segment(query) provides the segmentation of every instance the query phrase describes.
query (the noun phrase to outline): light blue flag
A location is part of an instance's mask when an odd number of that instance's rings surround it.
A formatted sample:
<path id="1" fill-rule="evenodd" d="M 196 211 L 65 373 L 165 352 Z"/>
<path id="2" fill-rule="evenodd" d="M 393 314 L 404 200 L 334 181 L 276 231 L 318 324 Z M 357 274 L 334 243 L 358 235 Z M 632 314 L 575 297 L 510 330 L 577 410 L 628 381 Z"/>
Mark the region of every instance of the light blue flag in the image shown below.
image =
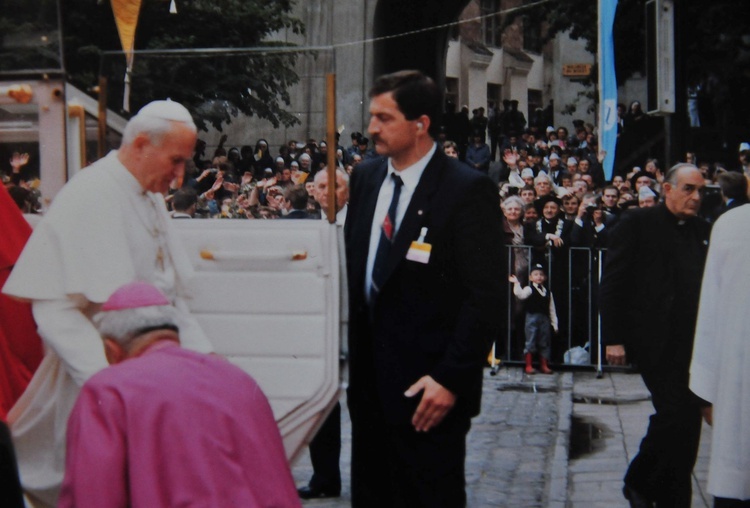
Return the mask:
<path id="1" fill-rule="evenodd" d="M 602 164 L 607 181 L 612 179 L 617 137 L 617 85 L 615 71 L 613 29 L 617 0 L 599 0 L 599 91 L 600 95 L 599 100 L 600 109 L 599 116 L 600 133 L 599 148 L 607 153 Z"/>

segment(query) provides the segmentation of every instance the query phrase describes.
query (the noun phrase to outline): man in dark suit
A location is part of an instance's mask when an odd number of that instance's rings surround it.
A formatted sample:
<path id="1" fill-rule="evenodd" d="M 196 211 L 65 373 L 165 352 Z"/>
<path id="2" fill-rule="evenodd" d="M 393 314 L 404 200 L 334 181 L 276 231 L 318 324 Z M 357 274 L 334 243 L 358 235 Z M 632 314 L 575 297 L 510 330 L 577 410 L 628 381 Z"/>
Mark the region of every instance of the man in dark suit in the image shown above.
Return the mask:
<path id="1" fill-rule="evenodd" d="M 312 218 L 307 211 L 308 195 L 304 185 L 295 185 L 287 188 L 284 192 L 283 208 L 289 212 L 287 214 L 282 216 L 282 218 L 289 219 L 310 219 Z"/>
<path id="2" fill-rule="evenodd" d="M 371 92 L 369 132 L 382 159 L 360 164 L 350 179 L 350 202 L 345 230 L 349 283 L 350 317 L 349 335 L 350 375 L 348 402 L 352 423 L 352 506 L 460 507 L 466 504 L 464 470 L 465 442 L 471 418 L 479 413 L 484 363 L 492 341 L 500 332 L 504 291 L 502 229 L 497 190 L 489 178 L 444 155 L 434 141 L 442 95 L 433 81 L 417 71 L 403 71 L 378 78 Z"/>
<path id="3" fill-rule="evenodd" d="M 691 502 L 691 472 L 696 459 L 700 437 L 702 401 L 688 389 L 689 369 L 701 282 L 709 235 L 709 225 L 698 217 L 705 182 L 698 168 L 690 164 L 678 164 L 668 172 L 663 187 L 665 203 L 624 213 L 610 235 L 609 249 L 600 289 L 600 302 L 603 341 L 606 346 L 606 358 L 610 364 L 624 365 L 629 357 L 639 366 L 645 384 L 651 393 L 655 410 L 637 456 L 632 461 L 625 477 L 624 493 L 633 507 L 689 507 Z"/>
<path id="4" fill-rule="evenodd" d="M 747 194 L 748 190 L 748 183 L 747 179 L 743 173 L 735 172 L 724 172 L 718 176 L 718 184 L 721 190 L 722 202 L 717 217 L 722 214 L 732 209 L 746 204 L 750 201 Z"/>

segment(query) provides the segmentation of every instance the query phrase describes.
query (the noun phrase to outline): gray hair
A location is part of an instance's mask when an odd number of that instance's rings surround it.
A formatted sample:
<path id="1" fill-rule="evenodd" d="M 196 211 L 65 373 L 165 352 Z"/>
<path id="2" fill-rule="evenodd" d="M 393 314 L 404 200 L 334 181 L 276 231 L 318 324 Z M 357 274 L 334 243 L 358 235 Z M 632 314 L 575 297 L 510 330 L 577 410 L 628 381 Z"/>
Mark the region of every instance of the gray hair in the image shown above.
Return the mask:
<path id="1" fill-rule="evenodd" d="M 523 211 L 525 203 L 524 202 L 519 196 L 513 195 L 514 196 L 510 196 L 504 200 L 501 204 L 501 208 L 504 210 L 507 205 L 511 204 L 515 204 L 519 206 L 521 210 L 522 211 Z"/>
<path id="2" fill-rule="evenodd" d="M 546 181 L 552 185 L 553 183 L 552 179 L 544 172 L 540 172 L 536 177 L 534 181 L 535 184 L 539 183 L 542 181 Z"/>
<path id="3" fill-rule="evenodd" d="M 341 175 L 343 178 L 347 186 L 349 185 L 349 174 L 345 171 L 343 169 L 337 168 L 335 171 L 337 175 Z M 316 182 L 323 177 L 320 175 L 327 175 L 328 172 L 327 167 L 323 167 L 315 174 L 313 182 Z"/>
<path id="4" fill-rule="evenodd" d="M 133 340 L 142 334 L 144 330 L 163 327 L 168 328 L 177 328 L 177 314 L 175 308 L 170 305 L 159 305 L 120 310 L 104 311 L 98 313 L 93 317 L 93 321 L 100 334 L 114 340 L 126 349 Z"/>
<path id="5" fill-rule="evenodd" d="M 689 163 L 678 163 L 671 167 L 668 171 L 665 176 L 665 181 L 669 183 L 673 186 L 677 184 L 678 174 L 681 170 L 686 168 L 690 168 L 696 171 L 700 171 L 698 167 L 693 164 Z"/>
<path id="6" fill-rule="evenodd" d="M 152 144 L 159 145 L 166 134 L 170 132 L 177 124 L 181 124 L 196 134 L 197 129 L 189 112 L 184 106 L 176 102 L 167 100 L 168 101 L 153 101 L 142 108 L 135 116 L 130 119 L 123 132 L 122 145 L 130 145 L 140 133 L 147 135 Z"/>

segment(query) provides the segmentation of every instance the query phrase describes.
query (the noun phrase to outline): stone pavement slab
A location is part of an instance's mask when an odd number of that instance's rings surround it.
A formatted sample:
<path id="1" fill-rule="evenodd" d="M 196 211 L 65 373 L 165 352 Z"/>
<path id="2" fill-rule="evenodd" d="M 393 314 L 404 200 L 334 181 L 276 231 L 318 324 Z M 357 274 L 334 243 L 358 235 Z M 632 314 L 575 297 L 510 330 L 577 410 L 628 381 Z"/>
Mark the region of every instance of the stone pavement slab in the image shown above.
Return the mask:
<path id="1" fill-rule="evenodd" d="M 589 426 L 593 444 L 588 452 L 576 458 L 572 453 L 568 463 L 569 481 L 568 507 L 592 506 L 609 499 L 606 505 L 614 508 L 630 506 L 621 494 L 623 476 L 629 463 L 637 453 L 641 440 L 647 429 L 649 416 L 654 412 L 650 396 L 639 375 L 628 373 L 606 373 L 600 380 L 591 372 L 575 372 L 574 377 L 573 402 L 573 419 Z M 708 458 L 710 450 L 710 428 L 704 423 L 698 460 L 693 475 L 693 508 L 712 506 L 711 497 L 705 492 Z"/>

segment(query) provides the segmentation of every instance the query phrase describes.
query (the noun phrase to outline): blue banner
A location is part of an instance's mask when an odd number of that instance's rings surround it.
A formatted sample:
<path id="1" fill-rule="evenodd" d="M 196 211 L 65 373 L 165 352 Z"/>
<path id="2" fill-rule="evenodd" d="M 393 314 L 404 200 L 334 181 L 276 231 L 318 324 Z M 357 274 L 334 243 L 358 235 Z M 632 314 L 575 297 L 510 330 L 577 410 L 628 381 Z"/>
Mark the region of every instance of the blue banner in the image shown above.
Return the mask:
<path id="1" fill-rule="evenodd" d="M 612 180 L 616 148 L 618 119 L 617 112 L 617 83 L 615 73 L 615 62 L 613 32 L 613 26 L 617 4 L 617 0 L 599 0 L 599 105 L 600 109 L 599 114 L 599 149 L 604 152 L 603 169 L 607 180 Z"/>

